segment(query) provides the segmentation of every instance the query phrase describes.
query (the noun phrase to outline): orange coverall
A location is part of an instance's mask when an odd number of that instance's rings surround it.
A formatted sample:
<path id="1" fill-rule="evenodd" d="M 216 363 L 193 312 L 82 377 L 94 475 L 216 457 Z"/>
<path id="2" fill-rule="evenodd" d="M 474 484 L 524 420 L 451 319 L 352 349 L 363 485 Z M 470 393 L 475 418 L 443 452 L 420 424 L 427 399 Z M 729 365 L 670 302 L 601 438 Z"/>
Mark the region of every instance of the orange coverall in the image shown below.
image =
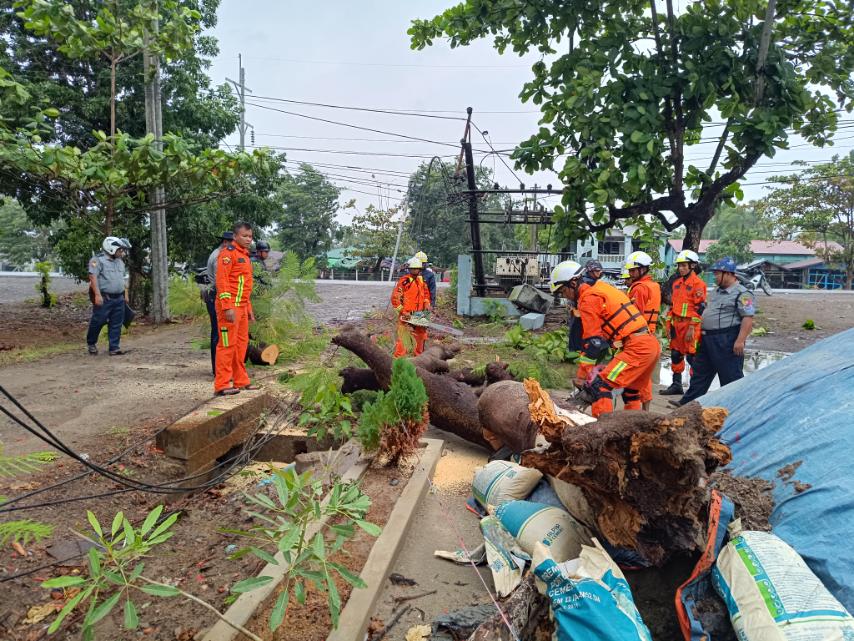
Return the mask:
<path id="1" fill-rule="evenodd" d="M 595 399 L 591 408 L 594 418 L 613 411 L 613 390 L 623 388 L 623 399 L 627 410 L 641 410 L 641 390 L 645 389 L 658 362 L 660 347 L 657 339 L 649 333 L 647 323 L 642 314 L 623 292 L 600 280 L 591 285 L 584 283 L 579 287 L 578 308 L 581 315 L 583 336 L 583 348 L 579 363 L 577 378 L 586 382 Z M 602 370 L 597 372 L 593 369 L 597 359 L 609 345 L 620 350 Z"/>
<path id="2" fill-rule="evenodd" d="M 251 383 L 245 368 L 244 359 L 248 345 L 248 332 L 249 316 L 252 311 L 250 299 L 253 287 L 253 270 L 248 252 L 240 246 L 230 244 L 221 250 L 217 261 L 216 282 L 216 304 L 217 318 L 220 334 L 216 355 L 216 368 L 214 386 L 216 392 L 232 386 L 242 388 Z M 228 310 L 235 310 L 235 322 L 227 321 L 224 313 Z"/>
<path id="3" fill-rule="evenodd" d="M 628 296 L 642 314 L 647 323 L 649 331 L 652 336 L 656 335 L 657 328 L 661 305 L 661 289 L 657 282 L 647 273 L 628 287 Z M 645 388 L 641 389 L 641 403 L 652 401 L 652 378 L 650 377 Z"/>
<path id="4" fill-rule="evenodd" d="M 428 287 L 421 274 L 414 276 L 410 274 L 406 274 L 399 279 L 392 293 L 391 300 L 392 305 L 400 315 L 407 315 L 417 311 L 424 311 L 430 308 L 430 296 Z M 404 343 L 404 337 L 408 335 L 412 337 L 415 343 L 414 352 L 416 356 L 423 352 L 427 334 L 427 327 L 420 327 L 398 320 L 397 331 L 397 339 L 393 354 L 395 358 L 405 355 L 408 351 Z"/>
<path id="5" fill-rule="evenodd" d="M 696 273 L 692 271 L 685 277 L 677 277 L 672 286 L 671 307 L 667 320 L 667 334 L 670 340 L 671 360 L 671 369 L 674 374 L 681 374 L 685 368 L 685 356 L 693 357 L 697 351 L 701 337 L 701 323 L 702 309 L 707 299 L 707 285 Z M 688 331 L 693 327 L 693 336 L 688 341 Z"/>

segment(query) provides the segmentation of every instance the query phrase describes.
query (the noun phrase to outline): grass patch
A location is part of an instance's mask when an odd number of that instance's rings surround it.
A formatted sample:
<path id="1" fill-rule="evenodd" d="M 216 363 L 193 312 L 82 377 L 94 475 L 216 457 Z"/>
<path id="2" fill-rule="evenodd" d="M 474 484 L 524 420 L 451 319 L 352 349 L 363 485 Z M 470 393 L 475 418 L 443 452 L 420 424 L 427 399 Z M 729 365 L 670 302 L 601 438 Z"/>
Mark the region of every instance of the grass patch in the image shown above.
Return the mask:
<path id="1" fill-rule="evenodd" d="M 0 352 L 0 367 L 17 364 L 34 362 L 44 358 L 68 353 L 80 348 L 80 342 L 71 343 L 67 342 L 43 346 L 37 346 L 27 347 Z"/>

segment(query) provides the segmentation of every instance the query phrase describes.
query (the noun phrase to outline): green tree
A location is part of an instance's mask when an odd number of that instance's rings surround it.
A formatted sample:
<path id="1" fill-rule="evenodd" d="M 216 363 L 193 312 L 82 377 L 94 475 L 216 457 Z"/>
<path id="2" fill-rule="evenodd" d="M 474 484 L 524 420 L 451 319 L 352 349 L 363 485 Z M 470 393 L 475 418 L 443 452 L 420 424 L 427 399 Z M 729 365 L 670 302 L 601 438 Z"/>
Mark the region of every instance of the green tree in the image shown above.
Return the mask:
<path id="1" fill-rule="evenodd" d="M 731 203 L 742 197 L 738 181 L 762 158 L 785 146 L 792 130 L 820 147 L 836 132 L 840 106 L 850 111 L 854 88 L 854 23 L 851 4 L 816 0 L 793 3 L 770 0 L 689 1 L 678 14 L 669 0 L 662 9 L 655 0 L 608 0 L 591 4 L 585 0 L 466 0 L 430 20 L 415 20 L 409 30 L 413 47 L 421 49 L 446 36 L 453 48 L 491 36 L 498 52 L 510 50 L 519 55 L 538 52 L 543 58 L 532 66 L 533 78 L 522 87 L 521 98 L 540 106 L 540 129 L 512 152 L 518 166 L 528 171 L 555 170 L 566 188 L 556 217 L 561 234 L 570 239 L 622 224 L 624 220 L 653 215 L 668 230 L 686 227 L 685 246 L 696 250 L 703 231 L 720 202 Z M 708 140 L 716 143 L 704 162 L 686 160 L 686 150 Z"/>
<path id="2" fill-rule="evenodd" d="M 455 164 L 434 160 L 428 163 L 422 163 L 409 179 L 409 233 L 418 248 L 426 252 L 431 262 L 440 266 L 455 266 L 458 254 L 471 252 L 470 224 L 466 222 L 468 218 L 468 204 L 459 192 L 467 188 L 463 176 L 455 176 Z M 482 224 L 481 228 L 482 246 L 488 249 L 517 249 L 519 243 L 515 240 L 513 226 Z M 492 173 L 487 168 L 477 167 L 476 180 L 479 187 L 485 189 L 493 186 Z M 480 205 L 482 211 L 495 211 L 503 209 L 498 197 L 490 194 Z"/>
<path id="3" fill-rule="evenodd" d="M 301 259 L 316 257 L 330 249 L 334 241 L 337 227 L 335 216 L 339 208 L 340 189 L 309 164 L 303 162 L 296 173 L 285 173 L 275 195 L 279 208 L 274 217 L 275 227 L 275 234 L 284 249 L 294 251 Z"/>
<path id="4" fill-rule="evenodd" d="M 368 204 L 364 212 L 357 213 L 353 218 L 351 227 L 355 238 L 355 253 L 359 256 L 380 260 L 393 255 L 397 238 L 399 226 L 399 208 L 393 207 L 386 209 L 380 209 Z M 414 244 L 405 232 L 401 237 L 400 245 L 398 249 L 398 265 L 408 259 L 414 252 Z"/>
<path id="5" fill-rule="evenodd" d="M 0 206 L 0 259 L 16 267 L 23 267 L 34 261 L 44 261 L 49 257 L 51 249 L 50 242 L 50 230 L 46 228 L 35 225 L 30 221 L 21 205 L 12 199 L 5 199 Z"/>
<path id="6" fill-rule="evenodd" d="M 851 289 L 854 276 L 854 153 L 841 158 L 835 156 L 832 162 L 815 165 L 798 174 L 772 178 L 773 182 L 780 184 L 761 203 L 763 213 L 773 226 L 777 237 L 783 239 L 795 238 L 815 250 L 817 255 L 829 263 L 841 265 L 846 275 L 846 288 Z"/>
<path id="7" fill-rule="evenodd" d="M 718 240 L 709 246 L 705 254 L 705 262 L 712 263 L 723 257 L 728 256 L 734 259 L 737 265 L 747 263 L 753 260 L 753 255 L 750 242 L 752 238 L 752 234 L 748 231 L 742 230 L 735 230 L 726 233 Z"/>

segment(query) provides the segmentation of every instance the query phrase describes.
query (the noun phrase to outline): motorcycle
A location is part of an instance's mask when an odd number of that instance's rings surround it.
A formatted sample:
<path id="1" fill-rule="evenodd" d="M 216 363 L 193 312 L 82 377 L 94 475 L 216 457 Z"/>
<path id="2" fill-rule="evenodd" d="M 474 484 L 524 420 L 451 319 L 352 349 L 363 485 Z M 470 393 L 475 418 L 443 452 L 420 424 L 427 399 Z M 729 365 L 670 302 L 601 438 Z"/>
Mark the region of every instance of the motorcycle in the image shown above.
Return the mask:
<path id="1" fill-rule="evenodd" d="M 743 271 L 736 271 L 735 274 L 741 284 L 749 290 L 754 291 L 759 287 L 768 296 L 772 296 L 772 290 L 761 267 L 756 266 Z"/>

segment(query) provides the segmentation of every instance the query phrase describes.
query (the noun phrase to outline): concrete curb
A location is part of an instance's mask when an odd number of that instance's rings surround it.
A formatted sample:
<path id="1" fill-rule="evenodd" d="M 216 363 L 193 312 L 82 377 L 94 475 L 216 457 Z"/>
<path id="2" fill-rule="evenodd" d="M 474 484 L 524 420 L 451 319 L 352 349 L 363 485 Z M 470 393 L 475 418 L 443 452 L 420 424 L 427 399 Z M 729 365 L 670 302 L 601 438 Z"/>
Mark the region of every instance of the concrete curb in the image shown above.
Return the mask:
<path id="1" fill-rule="evenodd" d="M 380 536 L 374 543 L 360 576 L 368 584 L 366 588 L 353 590 L 341 614 L 338 628 L 327 637 L 327 641 L 363 641 L 367 627 L 387 578 L 406 539 L 406 535 L 417 507 L 425 495 L 443 449 L 444 440 L 426 438 L 421 440 L 426 446 L 421 461 L 415 469 L 394 508 Z"/>
<path id="2" fill-rule="evenodd" d="M 224 614 L 225 618 L 232 622 L 245 627 L 257 610 L 270 596 L 283 579 L 289 567 L 280 552 L 275 555 L 278 565 L 268 564 L 259 572 L 258 576 L 270 576 L 274 580 L 260 588 L 240 595 Z M 220 618 L 205 634 L 201 641 L 232 641 L 238 637 L 244 636 Z M 359 480 L 367 470 L 371 463 L 372 459 L 361 459 L 351 466 L 341 478 L 341 482 L 353 482 Z M 323 527 L 327 519 L 314 522 L 306 531 L 307 538 L 311 538 Z M 324 503 L 329 502 L 326 496 Z"/>

